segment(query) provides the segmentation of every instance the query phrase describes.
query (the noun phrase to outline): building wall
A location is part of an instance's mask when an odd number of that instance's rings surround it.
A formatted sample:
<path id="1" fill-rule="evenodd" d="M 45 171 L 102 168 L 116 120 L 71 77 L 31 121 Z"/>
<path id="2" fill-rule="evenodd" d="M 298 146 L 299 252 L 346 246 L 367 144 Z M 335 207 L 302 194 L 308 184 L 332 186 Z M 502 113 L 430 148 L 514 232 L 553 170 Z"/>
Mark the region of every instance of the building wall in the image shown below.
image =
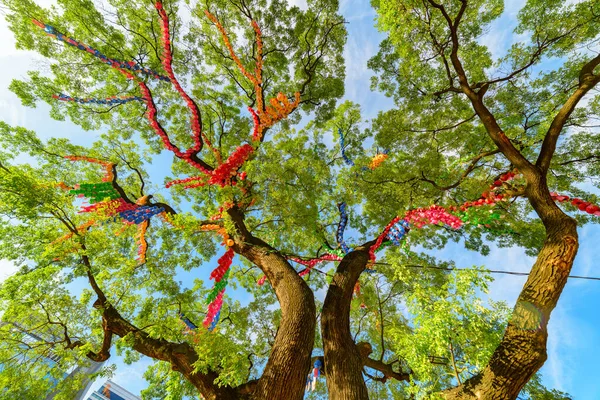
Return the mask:
<path id="1" fill-rule="evenodd" d="M 141 400 L 141 398 L 131 393 L 122 387 L 113 382 L 109 380 L 104 384 L 95 392 L 93 392 L 87 400 Z"/>

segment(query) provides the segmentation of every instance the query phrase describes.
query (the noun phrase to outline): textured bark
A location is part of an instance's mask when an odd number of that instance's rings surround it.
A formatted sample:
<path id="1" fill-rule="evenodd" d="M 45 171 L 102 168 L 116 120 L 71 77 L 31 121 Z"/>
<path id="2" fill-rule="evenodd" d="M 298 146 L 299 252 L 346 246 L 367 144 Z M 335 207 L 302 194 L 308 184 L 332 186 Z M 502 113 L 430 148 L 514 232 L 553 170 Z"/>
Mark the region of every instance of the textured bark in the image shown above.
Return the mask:
<path id="1" fill-rule="evenodd" d="M 337 269 L 329 288 L 325 299 L 321 316 L 321 328 L 326 364 L 326 380 L 330 400 L 368 400 L 368 391 L 362 373 L 365 362 L 353 340 L 350 329 L 350 307 L 354 287 L 360 275 L 364 270 L 369 259 L 368 250 L 369 243 L 356 249 L 344 257 Z"/>
<path id="2" fill-rule="evenodd" d="M 523 386 L 543 364 L 547 357 L 546 348 L 548 320 L 566 284 L 578 247 L 576 222 L 561 211 L 550 197 L 546 181 L 546 175 L 554 153 L 557 141 L 567 120 L 581 99 L 600 81 L 600 77 L 593 74 L 594 69 L 600 64 L 600 55 L 583 66 L 579 78 L 579 85 L 556 115 L 545 137 L 535 165 L 530 162 L 512 143 L 502 130 L 495 117 L 482 100 L 489 87 L 489 82 L 477 88 L 471 86 L 459 57 L 459 40 L 458 27 L 467 5 L 464 0 L 456 17 L 452 19 L 443 5 L 431 0 L 427 1 L 442 13 L 450 29 L 452 46 L 451 61 L 459 80 L 461 90 L 469 99 L 475 111 L 490 137 L 508 160 L 522 173 L 526 180 L 525 194 L 546 228 L 546 238 L 516 304 L 502 340 L 483 371 L 457 387 L 444 393 L 447 399 L 516 399 Z"/>
<path id="3" fill-rule="evenodd" d="M 243 223 L 243 215 L 235 208 L 228 211 L 238 230 L 234 250 L 261 268 L 272 286 L 278 299 L 281 310 L 281 320 L 271 353 L 264 370 L 253 391 L 252 398 L 263 400 L 301 400 L 304 396 L 306 378 L 310 369 L 316 322 L 316 310 L 313 292 L 282 255 L 266 243 L 250 234 Z"/>
<path id="4" fill-rule="evenodd" d="M 578 240 L 575 221 L 563 213 L 550 198 L 544 177 L 540 174 L 525 175 L 529 183 L 525 193 L 546 227 L 546 239 L 516 304 L 502 340 L 483 371 L 463 384 L 444 393 L 446 399 L 516 399 L 522 388 L 544 363 L 547 358 L 546 348 L 547 334 L 547 327 L 550 315 L 556 304 L 565 285 L 578 249 Z"/>
<path id="5" fill-rule="evenodd" d="M 365 366 L 376 370 L 380 372 L 384 375 L 383 378 L 376 378 L 381 382 L 385 383 L 389 379 L 394 379 L 400 381 L 410 381 L 410 374 L 402 372 L 396 372 L 393 368 L 393 364 L 387 364 L 380 360 L 375 360 L 369 357 L 372 352 L 372 347 L 369 343 L 365 342 L 361 342 L 356 345 L 357 349 L 363 360 Z"/>

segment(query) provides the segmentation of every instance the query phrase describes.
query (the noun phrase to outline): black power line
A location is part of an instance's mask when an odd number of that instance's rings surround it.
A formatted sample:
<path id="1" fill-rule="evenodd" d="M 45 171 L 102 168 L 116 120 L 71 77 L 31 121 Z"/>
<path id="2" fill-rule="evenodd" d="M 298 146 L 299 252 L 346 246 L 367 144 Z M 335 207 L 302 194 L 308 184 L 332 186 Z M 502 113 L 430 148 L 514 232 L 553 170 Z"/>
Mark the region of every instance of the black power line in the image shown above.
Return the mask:
<path id="1" fill-rule="evenodd" d="M 496 270 L 485 269 L 467 268 L 455 268 L 435 266 L 413 265 L 404 265 L 405 267 L 410 268 L 435 269 L 439 270 L 454 271 L 476 271 L 503 274 L 521 276 L 527 276 L 531 273 L 523 272 L 508 271 Z M 580 279 L 591 280 L 595 280 L 600 281 L 600 277 L 590 277 L 573 275 L 569 275 L 568 278 Z M 388 263 L 377 263 L 376 261 L 375 265 L 393 265 Z"/>
<path id="2" fill-rule="evenodd" d="M 404 267 L 411 268 L 432 269 L 450 271 L 472 271 L 487 272 L 497 274 L 501 274 L 519 276 L 527 276 L 531 274 L 527 272 L 508 271 L 498 270 L 485 269 L 467 268 L 455 268 L 435 266 L 415 265 L 406 265 L 405 263 Z M 600 277 L 592 277 L 573 275 L 569 275 L 568 278 L 600 281 Z M 313 267 L 311 270 L 318 272 L 324 275 L 331 275 L 317 268 Z M 390 266 L 393 264 L 381 262 L 376 262 L 370 265 L 383 265 Z M 306 257 L 300 256 L 295 257 L 306 259 Z"/>

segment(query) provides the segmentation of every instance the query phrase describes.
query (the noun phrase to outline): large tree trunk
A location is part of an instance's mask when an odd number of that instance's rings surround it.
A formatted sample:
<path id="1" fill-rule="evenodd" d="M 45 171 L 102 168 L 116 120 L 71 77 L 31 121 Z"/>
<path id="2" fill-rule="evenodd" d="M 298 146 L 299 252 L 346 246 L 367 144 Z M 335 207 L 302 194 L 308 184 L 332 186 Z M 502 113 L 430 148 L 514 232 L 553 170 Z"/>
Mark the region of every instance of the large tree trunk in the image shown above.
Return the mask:
<path id="1" fill-rule="evenodd" d="M 578 240 L 575 221 L 560 210 L 550 198 L 544 177 L 539 174 L 525 174 L 528 181 L 526 193 L 531 203 L 546 227 L 546 239 L 535 263 L 519 297 L 503 338 L 485 369 L 479 374 L 459 386 L 444 393 L 446 399 L 489 399 L 508 400 L 516 399 L 521 390 L 531 377 L 544 363 L 547 358 L 546 347 L 548 322 L 551 312 L 555 307 L 565 285 L 578 249 Z"/>
<path id="2" fill-rule="evenodd" d="M 350 308 L 354 287 L 360 275 L 364 270 L 369 259 L 368 244 L 356 249 L 345 257 L 339 264 L 329 288 L 325 299 L 321 316 L 321 327 L 326 367 L 325 372 L 328 391 L 330 400 L 368 400 L 368 391 L 362 373 L 364 361 L 355 344 L 350 332 Z"/>
<path id="3" fill-rule="evenodd" d="M 235 208 L 228 211 L 238 230 L 234 250 L 261 268 L 274 289 L 281 308 L 281 320 L 272 350 L 262 375 L 256 384 L 251 397 L 258 400 L 300 400 L 304 397 L 306 378 L 310 369 L 316 322 L 316 309 L 313 292 L 282 255 L 266 243 L 250 234 L 243 223 L 243 215 Z"/>

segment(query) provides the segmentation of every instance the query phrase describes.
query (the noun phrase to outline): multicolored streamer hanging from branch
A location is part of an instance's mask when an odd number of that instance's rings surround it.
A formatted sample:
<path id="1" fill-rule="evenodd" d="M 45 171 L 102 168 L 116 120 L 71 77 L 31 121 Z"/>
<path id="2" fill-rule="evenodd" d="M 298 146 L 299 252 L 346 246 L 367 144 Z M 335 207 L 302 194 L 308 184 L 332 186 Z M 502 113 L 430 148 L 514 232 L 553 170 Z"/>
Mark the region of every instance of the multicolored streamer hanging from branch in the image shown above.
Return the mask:
<path id="1" fill-rule="evenodd" d="M 91 104 L 89 103 L 107 105 L 123 104 L 134 101 L 144 101 L 144 99 L 138 96 L 118 97 L 112 97 L 105 99 L 99 99 L 87 98 L 83 99 L 81 98 L 68 96 L 64 94 L 57 95 L 52 95 L 53 98 L 61 101 L 70 102 L 74 102 L 82 104 Z"/>
<path id="2" fill-rule="evenodd" d="M 54 38 L 80 50 L 85 51 L 98 58 L 106 64 L 114 68 L 122 69 L 126 69 L 132 72 L 139 72 L 153 78 L 169 82 L 169 78 L 165 76 L 161 75 L 150 69 L 141 67 L 133 61 L 122 61 L 110 58 L 106 56 L 99 51 L 59 32 L 52 26 L 44 23 L 37 20 L 33 19 L 33 23 L 45 31 L 46 34 Z"/>
<path id="3" fill-rule="evenodd" d="M 255 34 L 256 49 L 254 73 L 248 72 L 235 52 L 225 29 L 216 17 L 206 9 L 205 14 L 221 33 L 222 39 L 232 59 L 242 74 L 253 84 L 256 97 L 256 111 L 250 107 L 248 109 L 252 116 L 254 121 L 254 129 L 252 137 L 254 142 L 258 142 L 262 140 L 265 131 L 279 121 L 286 118 L 300 103 L 300 92 L 294 93 L 294 100 L 290 101 L 286 95 L 282 93 L 278 93 L 276 97 L 269 100 L 269 104 L 265 105 L 263 97 L 262 79 L 263 59 L 263 50 L 262 33 L 256 21 L 252 21 L 251 24 Z"/>
<path id="4" fill-rule="evenodd" d="M 203 322 L 203 325 L 211 331 L 212 331 L 218 322 L 222 305 L 222 298 L 227 285 L 230 268 L 234 255 L 234 251 L 230 248 L 219 258 L 217 267 L 211 272 L 210 279 L 215 281 L 213 288 L 209 294 L 207 300 L 209 303 L 206 317 Z"/>
<path id="5" fill-rule="evenodd" d="M 436 205 L 411 210 L 405 213 L 404 217 L 394 217 L 377 238 L 375 242 L 369 249 L 370 263 L 375 262 L 375 252 L 383 246 L 391 244 L 398 246 L 406 244 L 405 238 L 411 229 L 417 229 L 429 225 L 445 225 L 453 229 L 460 229 L 463 225 L 468 224 L 490 228 L 493 223 L 502 217 L 499 213 L 490 209 L 481 213 L 474 211 L 478 208 L 485 206 L 491 207 L 500 202 L 509 200 L 509 196 L 500 191 L 503 184 L 512 180 L 517 176 L 517 172 L 512 171 L 500 176 L 478 200 L 466 202 L 460 206 L 451 206 L 446 208 Z M 299 273 L 304 274 L 317 264 L 324 261 L 341 261 L 344 255 L 340 254 L 340 250 L 333 249 L 325 243 L 324 246 L 329 253 L 317 258 L 311 258 L 287 257 L 290 260 L 304 265 L 308 268 Z M 595 216 L 600 216 L 600 206 L 584 200 L 567 196 L 551 193 L 551 197 L 556 201 L 561 202 L 569 201 L 580 210 Z M 258 282 L 264 284 L 264 276 Z M 338 227 L 338 240 L 340 231 Z"/>
<path id="6" fill-rule="evenodd" d="M 184 188 L 188 189 L 208 185 L 215 185 L 223 187 L 236 184 L 238 180 L 244 180 L 245 176 L 237 172 L 253 153 L 255 148 L 262 138 L 264 131 L 279 121 L 285 118 L 298 106 L 300 99 L 299 93 L 295 93 L 295 100 L 291 103 L 284 94 L 280 93 L 269 101 L 270 105 L 265 106 L 262 96 L 262 39 L 261 32 L 256 22 L 252 21 L 257 46 L 256 61 L 254 74 L 248 73 L 233 49 L 227 33 L 216 17 L 206 10 L 206 15 L 215 25 L 221 33 L 223 41 L 238 68 L 242 73 L 255 87 L 257 111 L 251 108 L 249 110 L 253 118 L 254 127 L 252 137 L 254 145 L 248 144 L 239 145 L 223 163 L 219 152 L 215 153 L 218 164 L 213 170 L 202 169 L 206 176 L 194 177 L 168 182 L 167 187 L 177 184 L 186 183 Z M 157 1 L 156 6 L 161 18 L 163 46 L 165 56 L 163 60 L 163 65 L 176 89 L 185 100 L 193 115 L 191 123 L 195 137 L 200 137 L 201 129 L 198 107 L 185 92 L 175 77 L 171 65 L 172 60 L 169 30 L 168 17 L 161 3 Z M 155 118 L 156 110 L 149 105 L 150 111 L 150 119 L 153 127 L 162 138 L 166 135 Z M 189 154 L 199 152 L 197 141 L 195 147 L 180 156 L 189 160 Z M 169 142 L 165 144 L 168 149 L 174 151 L 177 155 L 177 149 Z M 149 90 L 145 90 L 146 97 L 150 96 Z M 210 146 L 207 138 L 203 136 L 204 141 Z"/>
<path id="7" fill-rule="evenodd" d="M 85 183 L 76 185 L 72 188 L 62 185 L 65 189 L 69 189 L 69 193 L 89 199 L 90 205 L 81 207 L 79 213 L 94 213 L 100 218 L 110 218 L 114 220 L 118 217 L 126 224 L 133 224 L 138 225 L 136 240 L 138 244 L 138 261 L 142 264 L 146 262 L 147 244 L 145 236 L 150 220 L 153 216 L 162 214 L 166 211 L 162 207 L 150 205 L 146 205 L 148 197 L 144 196 L 135 203 L 131 203 L 124 199 L 114 185 L 115 176 L 113 170 L 115 165 L 113 163 L 83 156 L 65 156 L 65 158 L 74 161 L 85 161 L 102 165 L 106 171 L 101 183 Z M 96 218 L 77 228 L 81 232 L 83 228 L 87 229 L 96 223 Z M 62 241 L 74 235 L 72 233 L 56 241 Z"/>
<path id="8" fill-rule="evenodd" d="M 161 138 L 165 147 L 178 157 L 206 175 L 206 177 L 196 177 L 170 182 L 167 186 L 194 181 L 184 188 L 200 187 L 207 184 L 221 186 L 234 185 L 245 177 L 237 172 L 252 154 L 264 135 L 265 131 L 279 121 L 286 118 L 300 103 L 300 93 L 296 92 L 292 102 L 283 93 L 279 93 L 266 104 L 263 99 L 262 76 L 263 61 L 262 56 L 263 47 L 261 30 L 255 20 L 251 22 L 256 42 L 255 68 L 253 73 L 248 72 L 235 53 L 227 33 L 216 17 L 206 10 L 206 14 L 221 33 L 223 41 L 236 65 L 247 79 L 254 85 L 256 96 L 256 110 L 249 108 L 254 124 L 252 139 L 253 144 L 244 144 L 235 149 L 223 163 L 220 151 L 212 146 L 207 136 L 203 133 L 200 110 L 197 105 L 183 88 L 175 76 L 172 66 L 173 60 L 168 16 L 161 1 L 156 1 L 155 6 L 160 18 L 162 50 L 161 63 L 168 76 L 161 75 L 149 69 L 141 67 L 134 62 L 125 62 L 109 58 L 95 49 L 59 32 L 54 27 L 33 19 L 36 25 L 43 29 L 48 35 L 86 52 L 91 54 L 122 73 L 129 79 L 137 83 L 143 95 L 122 98 L 98 99 L 82 99 L 61 94 L 53 96 L 60 101 L 71 101 L 79 103 L 121 104 L 131 101 L 144 101 L 147 107 L 147 117 L 152 128 Z M 192 115 L 190 123 L 193 135 L 194 146 L 182 152 L 171 140 L 157 119 L 158 111 L 150 90 L 146 83 L 130 73 L 139 72 L 167 82 L 171 82 L 176 90 L 184 100 Z M 214 152 L 217 166 L 212 168 L 197 156 L 202 149 L 204 143 Z"/>
<path id="9" fill-rule="evenodd" d="M 516 174 L 513 171 L 502 175 L 491 187 L 489 191 L 484 192 L 480 198 L 473 202 L 467 202 L 459 207 L 453 206 L 446 208 L 436 205 L 425 208 L 421 208 L 408 211 L 403 218 L 397 217 L 392 220 L 378 237 L 375 243 L 369 248 L 370 262 L 375 262 L 375 253 L 385 239 L 391 240 L 396 244 L 408 233 L 410 224 L 416 228 L 421 228 L 426 225 L 433 224 L 435 225 L 440 224 L 446 225 L 454 229 L 459 229 L 466 222 L 459 217 L 469 215 L 464 212 L 471 207 L 479 207 L 485 205 L 493 205 L 501 201 L 508 200 L 502 193 L 496 193 L 505 181 L 507 182 L 515 178 Z M 394 226 L 395 231 L 390 237 L 390 232 Z M 458 216 L 450 212 L 458 212 Z"/>
<path id="10" fill-rule="evenodd" d="M 342 249 L 345 254 L 347 254 L 352 251 L 346 244 L 343 237 L 344 235 L 344 231 L 346 227 L 348 220 L 347 210 L 347 206 L 345 202 L 343 202 L 338 204 L 338 208 L 340 213 L 340 220 L 338 226 L 336 238 L 338 243 Z"/>
<path id="11" fill-rule="evenodd" d="M 207 314 L 202 324 L 209 330 L 213 330 L 216 325 L 220 316 L 220 312 L 222 307 L 224 293 L 225 289 L 222 289 L 215 294 L 213 298 L 212 294 L 209 296 L 210 302 L 208 303 L 208 307 Z"/>
<path id="12" fill-rule="evenodd" d="M 169 18 L 161 2 L 159 1 L 154 4 L 160 16 L 161 22 L 163 53 L 162 64 L 171 82 L 176 90 L 184 100 L 192 115 L 190 123 L 192 129 L 194 142 L 194 147 L 187 152 L 199 152 L 202 148 L 202 140 L 212 150 L 212 144 L 202 131 L 201 113 L 198 106 L 186 92 L 181 85 L 175 76 L 172 67 L 172 49 L 170 39 Z M 217 149 L 213 149 L 218 160 L 220 160 L 220 153 Z"/>

